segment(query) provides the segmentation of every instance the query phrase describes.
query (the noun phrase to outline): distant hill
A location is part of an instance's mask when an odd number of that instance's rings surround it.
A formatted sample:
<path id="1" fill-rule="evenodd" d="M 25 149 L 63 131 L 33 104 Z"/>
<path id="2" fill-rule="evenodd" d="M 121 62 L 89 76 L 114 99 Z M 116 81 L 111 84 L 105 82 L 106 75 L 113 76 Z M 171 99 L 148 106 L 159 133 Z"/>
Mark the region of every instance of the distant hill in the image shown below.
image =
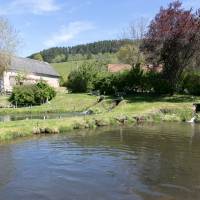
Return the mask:
<path id="1" fill-rule="evenodd" d="M 107 54 L 113 54 L 117 52 L 120 48 L 122 46 L 129 43 L 133 43 L 131 42 L 133 41 L 126 39 L 122 40 L 108 40 L 100 41 L 92 43 L 85 44 L 73 46 L 71 47 L 56 47 L 44 50 L 40 52 L 35 53 L 29 56 L 29 58 L 40 60 L 51 63 L 57 63 L 71 61 L 75 61 L 91 59 L 95 59 L 98 55 Z"/>

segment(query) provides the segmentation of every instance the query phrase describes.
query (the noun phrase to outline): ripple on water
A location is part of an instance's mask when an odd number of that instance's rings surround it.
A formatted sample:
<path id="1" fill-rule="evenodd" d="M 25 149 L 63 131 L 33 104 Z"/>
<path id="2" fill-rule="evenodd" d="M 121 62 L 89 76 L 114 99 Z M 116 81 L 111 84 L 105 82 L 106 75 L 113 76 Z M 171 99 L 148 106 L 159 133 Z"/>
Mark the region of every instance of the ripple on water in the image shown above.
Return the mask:
<path id="1" fill-rule="evenodd" d="M 15 199 L 26 200 L 45 199 L 70 200 L 75 199 L 88 200 L 92 199 L 99 200 L 103 199 L 110 200 L 182 200 L 200 200 L 200 175 L 199 171 L 200 167 L 200 138 L 199 133 L 200 127 L 181 124 L 171 124 L 149 125 L 142 125 L 129 128 L 123 128 L 119 130 L 114 128 L 90 130 L 86 130 L 64 136 L 45 137 L 38 140 L 34 140 L 24 141 L 17 143 L 2 145 L 0 147 L 0 200 L 11 200 Z"/>

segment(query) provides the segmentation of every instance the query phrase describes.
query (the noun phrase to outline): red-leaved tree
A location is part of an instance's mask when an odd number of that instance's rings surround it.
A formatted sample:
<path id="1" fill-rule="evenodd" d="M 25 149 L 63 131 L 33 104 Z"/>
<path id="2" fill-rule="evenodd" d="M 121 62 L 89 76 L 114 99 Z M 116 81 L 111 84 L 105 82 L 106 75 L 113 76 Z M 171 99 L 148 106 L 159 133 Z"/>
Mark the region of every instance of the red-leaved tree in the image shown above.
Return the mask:
<path id="1" fill-rule="evenodd" d="M 143 47 L 149 61 L 153 63 L 159 64 L 163 64 L 163 78 L 167 80 L 172 87 L 175 88 L 177 84 L 182 73 L 186 67 L 190 66 L 191 62 L 197 61 L 198 54 L 200 51 L 200 9 L 194 12 L 192 9 L 186 10 L 182 7 L 182 3 L 179 1 L 174 1 L 169 4 L 168 8 L 161 8 L 159 13 L 155 17 L 150 24 L 149 29 L 144 40 Z"/>

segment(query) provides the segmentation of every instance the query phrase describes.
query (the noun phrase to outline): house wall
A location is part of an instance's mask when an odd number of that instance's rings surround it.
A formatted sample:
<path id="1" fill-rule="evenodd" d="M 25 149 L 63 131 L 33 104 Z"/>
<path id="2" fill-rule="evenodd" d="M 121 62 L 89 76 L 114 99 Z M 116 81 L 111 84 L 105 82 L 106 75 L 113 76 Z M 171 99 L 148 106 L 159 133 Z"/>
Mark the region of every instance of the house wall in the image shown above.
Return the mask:
<path id="1" fill-rule="evenodd" d="M 59 87 L 59 78 L 53 77 L 42 76 L 31 74 L 27 74 L 26 77 L 26 81 L 25 79 L 24 84 L 33 84 L 39 81 L 39 80 L 43 80 L 45 81 L 51 86 L 55 88 Z M 3 76 L 3 80 L 2 85 L 3 83 L 3 89 L 6 91 L 11 92 L 13 88 L 14 85 L 16 85 L 15 77 L 19 74 L 16 72 L 11 72 L 7 71 L 9 72 L 4 72 Z"/>

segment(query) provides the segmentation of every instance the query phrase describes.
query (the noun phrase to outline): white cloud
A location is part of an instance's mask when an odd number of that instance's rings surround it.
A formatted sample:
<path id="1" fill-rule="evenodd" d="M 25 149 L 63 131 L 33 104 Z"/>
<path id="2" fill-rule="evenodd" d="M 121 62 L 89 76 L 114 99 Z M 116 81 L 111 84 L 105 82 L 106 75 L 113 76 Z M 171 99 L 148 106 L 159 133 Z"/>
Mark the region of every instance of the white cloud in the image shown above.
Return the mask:
<path id="1" fill-rule="evenodd" d="M 58 32 L 52 36 L 49 40 L 45 41 L 45 46 L 50 47 L 55 46 L 60 44 L 65 43 L 73 39 L 81 33 L 92 29 L 94 28 L 93 24 L 89 22 L 81 21 L 75 21 L 77 22 L 72 22 L 70 23 L 66 26 L 62 26 Z"/>
<path id="2" fill-rule="evenodd" d="M 57 4 L 55 0 L 14 0 L 1 7 L 0 5 L 0 14 L 4 15 L 17 14 L 31 13 L 36 14 L 41 14 L 50 12 L 57 11 L 61 9 L 61 6 Z"/>

